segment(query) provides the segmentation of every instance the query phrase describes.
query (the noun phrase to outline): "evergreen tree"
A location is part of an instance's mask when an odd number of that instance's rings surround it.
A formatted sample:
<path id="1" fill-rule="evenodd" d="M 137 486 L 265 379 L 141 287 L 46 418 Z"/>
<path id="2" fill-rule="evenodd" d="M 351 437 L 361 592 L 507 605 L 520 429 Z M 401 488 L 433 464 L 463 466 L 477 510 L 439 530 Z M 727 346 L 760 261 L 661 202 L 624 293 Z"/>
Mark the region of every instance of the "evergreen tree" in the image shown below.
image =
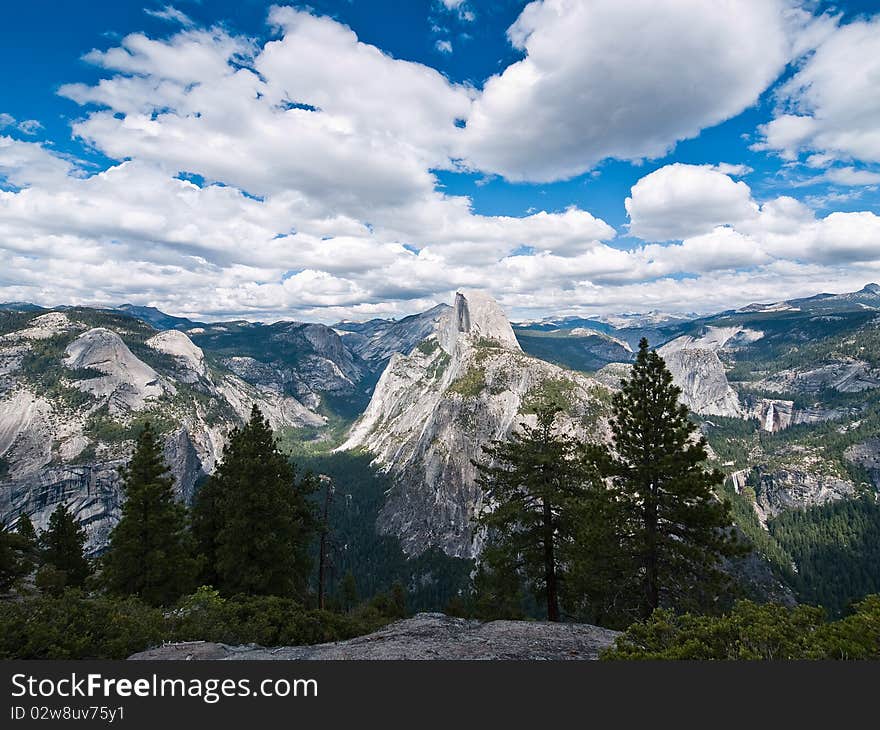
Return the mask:
<path id="1" fill-rule="evenodd" d="M 15 587 L 19 580 L 25 577 L 32 571 L 33 565 L 28 557 L 29 549 L 27 540 L 19 533 L 0 522 L 0 592 L 5 592 Z"/>
<path id="2" fill-rule="evenodd" d="M 35 529 L 28 515 L 21 514 L 16 522 L 16 532 L 20 535 L 30 544 L 36 545 L 37 541 L 37 537 Z"/>
<path id="3" fill-rule="evenodd" d="M 219 490 L 217 481 L 212 475 L 202 484 L 197 493 L 193 504 L 192 517 L 193 532 L 200 561 L 199 584 L 209 586 L 219 586 L 219 577 L 217 573 L 217 539 L 220 531 L 221 519 L 218 497 Z"/>
<path id="4" fill-rule="evenodd" d="M 109 548 L 104 565 L 104 575 L 108 588 L 114 593 L 134 595 L 153 605 L 167 605 L 194 589 L 197 566 L 192 537 L 188 529 L 185 507 L 174 499 L 173 478 L 169 475 L 157 437 L 148 421 L 140 434 L 131 460 L 122 473 L 122 488 L 125 498 L 120 521 L 111 534 Z"/>
<path id="5" fill-rule="evenodd" d="M 500 546 L 489 543 L 485 545 L 480 557 L 480 561 L 473 579 L 473 591 L 469 603 L 474 617 L 481 620 L 520 620 L 526 617 L 524 609 L 525 598 L 521 578 L 515 567 L 510 564 L 510 558 L 502 542 Z"/>
<path id="6" fill-rule="evenodd" d="M 258 408 L 254 405 L 249 421 L 231 434 L 216 472 L 197 498 L 197 532 L 209 558 L 213 558 L 216 586 L 226 595 L 239 594 L 293 596 L 302 594 L 306 589 L 310 566 L 309 546 L 318 525 L 308 496 L 316 490 L 316 481 L 310 474 L 297 481 L 294 465 L 278 448 L 273 432 Z"/>
<path id="7" fill-rule="evenodd" d="M 347 612 L 352 610 L 358 604 L 358 595 L 356 581 L 354 574 L 349 570 L 343 578 L 339 590 L 339 599 L 342 609 Z"/>
<path id="8" fill-rule="evenodd" d="M 16 534 L 21 537 L 22 569 L 27 571 L 28 573 L 34 569 L 39 562 L 39 544 L 37 535 L 33 524 L 28 515 L 23 514 L 18 517 L 15 526 Z"/>
<path id="9" fill-rule="evenodd" d="M 708 606 L 717 596 L 726 578 L 720 569 L 721 559 L 741 554 L 744 550 L 732 532 L 729 503 L 718 500 L 713 490 L 723 482 L 723 474 L 703 466 L 707 456 L 705 438 L 694 438 L 695 425 L 689 420 L 687 407 L 678 403 L 680 392 L 662 358 L 654 351 L 649 351 L 647 340 L 643 338 L 631 374 L 614 397 L 612 422 L 613 446 L 600 462 L 613 483 L 614 496 L 623 516 L 621 548 L 630 560 L 640 583 L 639 613 L 645 618 L 661 605 L 689 609 L 694 600 Z"/>
<path id="10" fill-rule="evenodd" d="M 47 530 L 41 534 L 39 540 L 43 563 L 63 573 L 64 585 L 72 587 L 81 587 L 91 572 L 91 567 L 84 554 L 86 535 L 84 530 L 76 521 L 64 503 L 59 503 L 50 517 Z"/>
<path id="11" fill-rule="evenodd" d="M 485 508 L 476 520 L 488 530 L 489 540 L 495 550 L 496 564 L 492 569 L 512 571 L 523 577 L 537 599 L 545 603 L 548 621 L 560 621 L 560 587 L 566 575 L 561 557 L 575 530 L 572 506 L 582 499 L 590 480 L 578 441 L 555 431 L 555 421 L 562 407 L 551 399 L 546 399 L 536 406 L 537 425 L 532 426 L 525 424 L 506 441 L 497 441 L 484 448 L 488 463 L 478 465 L 478 482 L 483 490 Z"/>

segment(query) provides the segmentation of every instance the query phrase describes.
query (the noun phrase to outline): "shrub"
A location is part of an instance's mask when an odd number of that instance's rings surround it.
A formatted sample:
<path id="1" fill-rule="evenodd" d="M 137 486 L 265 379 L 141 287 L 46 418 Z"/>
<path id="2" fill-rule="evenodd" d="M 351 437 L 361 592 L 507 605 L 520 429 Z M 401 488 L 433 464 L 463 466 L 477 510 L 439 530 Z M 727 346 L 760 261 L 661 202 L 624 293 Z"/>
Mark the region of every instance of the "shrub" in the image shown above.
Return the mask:
<path id="1" fill-rule="evenodd" d="M 634 624 L 616 640 L 615 646 L 603 653 L 602 659 L 658 659 L 719 660 L 874 659 L 880 658 L 880 596 L 870 596 L 857 605 L 854 614 L 836 622 L 826 623 L 824 609 L 802 605 L 791 608 L 773 604 L 759 605 L 749 601 L 739 601 L 730 613 L 719 616 L 685 614 L 676 616 L 670 610 L 656 610 L 648 620 Z"/>

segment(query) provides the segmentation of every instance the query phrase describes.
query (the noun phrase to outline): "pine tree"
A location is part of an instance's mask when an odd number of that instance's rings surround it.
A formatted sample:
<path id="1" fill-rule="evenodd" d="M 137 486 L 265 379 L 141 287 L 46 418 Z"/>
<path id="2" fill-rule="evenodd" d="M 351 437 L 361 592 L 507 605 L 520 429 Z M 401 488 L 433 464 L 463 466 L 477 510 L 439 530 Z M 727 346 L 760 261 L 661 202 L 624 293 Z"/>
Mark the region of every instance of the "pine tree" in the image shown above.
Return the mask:
<path id="1" fill-rule="evenodd" d="M 111 533 L 109 549 L 104 561 L 104 577 L 111 592 L 136 596 L 153 605 L 169 605 L 182 595 L 194 589 L 197 566 L 192 537 L 188 529 L 186 509 L 174 499 L 173 481 L 164 462 L 163 455 L 151 424 L 147 422 L 140 434 L 129 464 L 122 472 L 122 488 L 125 498 L 120 521 Z"/>
<path id="2" fill-rule="evenodd" d="M 219 585 L 219 577 L 217 573 L 217 541 L 221 524 L 221 516 L 218 497 L 219 492 L 218 483 L 212 475 L 202 484 L 197 493 L 193 504 L 192 515 L 193 534 L 196 542 L 197 553 L 200 558 L 199 585 L 214 586 Z"/>
<path id="3" fill-rule="evenodd" d="M 723 482 L 720 471 L 707 469 L 704 464 L 707 457 L 705 438 L 693 436 L 697 427 L 689 420 L 687 408 L 679 403 L 680 389 L 675 386 L 662 358 L 642 339 L 631 374 L 613 400 L 613 447 L 607 454 L 602 465 L 613 482 L 616 500 L 626 518 L 622 548 L 631 559 L 640 585 L 639 613 L 645 618 L 661 605 L 679 608 L 698 602 L 707 605 L 717 597 L 725 578 L 720 569 L 721 558 L 742 554 L 743 548 L 732 533 L 729 503 L 718 500 L 713 490 Z"/>
<path id="4" fill-rule="evenodd" d="M 358 594 L 355 576 L 351 571 L 348 571 L 343 578 L 339 590 L 339 598 L 342 609 L 347 612 L 355 608 L 358 602 Z"/>
<path id="5" fill-rule="evenodd" d="M 31 572 L 33 565 L 28 556 L 30 551 L 27 539 L 16 530 L 13 530 L 0 521 L 0 592 L 5 592 L 15 587 L 19 581 Z"/>
<path id="6" fill-rule="evenodd" d="M 39 544 L 37 535 L 32 522 L 28 515 L 22 514 L 17 519 L 15 525 L 15 530 L 22 540 L 21 548 L 22 558 L 22 569 L 29 573 L 36 567 L 39 562 Z"/>
<path id="7" fill-rule="evenodd" d="M 47 530 L 39 537 L 42 559 L 45 564 L 64 574 L 64 585 L 71 587 L 81 587 L 91 572 L 91 567 L 84 554 L 86 535 L 84 530 L 76 521 L 64 503 L 59 503 L 50 517 Z"/>
<path id="8" fill-rule="evenodd" d="M 573 537 L 572 505 L 582 499 L 589 480 L 581 454 L 580 444 L 572 438 L 557 432 L 554 424 L 562 406 L 552 400 L 547 399 L 536 406 L 537 425 L 524 424 L 506 441 L 497 441 L 484 448 L 488 463 L 477 464 L 479 485 L 483 488 L 485 509 L 477 517 L 478 523 L 487 529 L 489 541 L 495 551 L 497 565 L 492 569 L 514 571 L 523 577 L 538 600 L 545 602 L 548 621 L 560 621 L 560 587 L 565 577 L 561 554 Z"/>
<path id="9" fill-rule="evenodd" d="M 309 546 L 318 525 L 308 496 L 316 490 L 316 481 L 310 474 L 297 481 L 294 465 L 278 448 L 273 432 L 258 408 L 254 405 L 249 421 L 231 434 L 216 472 L 197 498 L 197 530 L 200 541 L 213 561 L 217 587 L 226 595 L 238 594 L 293 596 L 302 594 L 306 589 L 310 566 Z"/>

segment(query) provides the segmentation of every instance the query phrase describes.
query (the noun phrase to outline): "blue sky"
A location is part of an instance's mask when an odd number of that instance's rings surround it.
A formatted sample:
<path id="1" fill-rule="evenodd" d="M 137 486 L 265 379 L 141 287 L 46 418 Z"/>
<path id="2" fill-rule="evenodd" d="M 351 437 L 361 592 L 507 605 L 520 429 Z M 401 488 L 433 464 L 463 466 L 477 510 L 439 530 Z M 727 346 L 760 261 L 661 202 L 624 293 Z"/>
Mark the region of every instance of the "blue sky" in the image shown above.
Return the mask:
<path id="1" fill-rule="evenodd" d="M 275 5 L 255 0 L 154 2 L 34 0 L 14 9 L 0 31 L 0 300 L 102 304 L 132 301 L 180 314 L 258 319 L 399 316 L 448 300 L 457 288 L 487 288 L 516 317 L 649 310 L 710 311 L 755 301 L 856 288 L 880 277 L 880 23 L 876 2 L 834 4 L 785 0 L 741 0 L 724 7 L 697 1 L 600 0 L 345 2 Z"/>

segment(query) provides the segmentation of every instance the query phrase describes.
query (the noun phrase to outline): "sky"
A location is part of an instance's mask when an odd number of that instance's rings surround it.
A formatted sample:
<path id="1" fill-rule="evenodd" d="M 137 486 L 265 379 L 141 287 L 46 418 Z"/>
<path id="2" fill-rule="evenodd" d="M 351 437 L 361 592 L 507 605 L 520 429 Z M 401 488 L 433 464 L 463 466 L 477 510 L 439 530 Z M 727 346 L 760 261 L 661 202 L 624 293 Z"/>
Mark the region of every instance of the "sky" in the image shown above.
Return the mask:
<path id="1" fill-rule="evenodd" d="M 513 319 L 650 311 L 705 313 L 821 292 L 852 291 L 880 278 L 880 0 L 831 4 L 810 0 L 408 0 L 315 0 L 307 5 L 238 0 L 78 0 L 33 0 L 6 6 L 0 29 L 0 301 L 111 306 L 127 302 L 203 319 L 331 321 L 404 316 L 450 300 L 457 289 L 484 289 L 497 298 Z"/>

